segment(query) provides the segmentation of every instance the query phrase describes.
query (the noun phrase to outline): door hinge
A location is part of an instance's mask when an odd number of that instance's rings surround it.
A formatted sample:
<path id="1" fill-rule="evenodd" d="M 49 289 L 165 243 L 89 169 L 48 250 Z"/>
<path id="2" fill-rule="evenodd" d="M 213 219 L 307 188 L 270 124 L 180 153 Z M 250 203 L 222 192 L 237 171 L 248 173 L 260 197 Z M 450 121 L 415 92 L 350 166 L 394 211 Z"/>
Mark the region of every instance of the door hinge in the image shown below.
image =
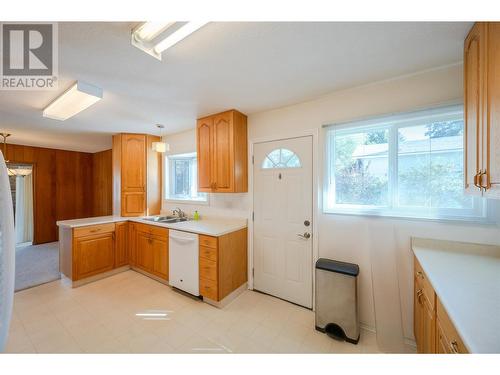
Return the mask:
<path id="1" fill-rule="evenodd" d="M 254 164 L 254 155 L 252 155 L 252 164 Z"/>
<path id="2" fill-rule="evenodd" d="M 252 278 L 254 278 L 254 268 L 252 268 Z"/>
<path id="3" fill-rule="evenodd" d="M 254 212 L 252 212 L 252 221 L 254 221 Z"/>

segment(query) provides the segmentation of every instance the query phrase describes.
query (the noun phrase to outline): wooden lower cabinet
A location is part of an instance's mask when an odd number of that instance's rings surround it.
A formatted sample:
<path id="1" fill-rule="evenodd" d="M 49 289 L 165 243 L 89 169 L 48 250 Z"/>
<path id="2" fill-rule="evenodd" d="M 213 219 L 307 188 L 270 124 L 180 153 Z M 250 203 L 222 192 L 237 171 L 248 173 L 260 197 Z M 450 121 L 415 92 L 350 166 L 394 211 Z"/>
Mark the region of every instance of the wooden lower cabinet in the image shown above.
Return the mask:
<path id="1" fill-rule="evenodd" d="M 119 222 L 121 223 L 116 223 L 115 228 L 115 266 L 116 268 L 124 266 L 129 264 L 129 260 L 128 235 L 129 232 L 128 227 L 128 222 Z"/>
<path id="2" fill-rule="evenodd" d="M 463 342 L 456 329 L 450 319 L 447 313 L 439 299 L 437 301 L 436 317 L 438 329 L 437 336 L 441 331 L 441 337 L 437 337 L 439 341 L 437 345 L 441 344 L 446 353 L 459 354 L 464 354 L 469 353 Z"/>
<path id="3" fill-rule="evenodd" d="M 135 238 L 133 240 L 134 244 L 133 245 L 133 265 L 138 268 L 146 272 L 165 280 L 168 280 L 168 229 L 141 224 L 134 224 L 132 231 Z"/>
<path id="4" fill-rule="evenodd" d="M 418 353 L 429 354 L 467 353 L 465 346 L 453 325 L 421 266 L 416 258 L 414 258 L 414 332 Z"/>
<path id="5" fill-rule="evenodd" d="M 73 281 L 79 280 L 105 272 L 113 269 L 115 260 L 114 241 L 114 232 L 104 233 L 75 238 L 73 246 Z"/>
<path id="6" fill-rule="evenodd" d="M 200 281 L 199 286 L 200 294 L 205 298 L 218 302 L 225 298 L 232 292 L 247 282 L 247 228 L 218 237 L 199 235 L 199 275 Z"/>

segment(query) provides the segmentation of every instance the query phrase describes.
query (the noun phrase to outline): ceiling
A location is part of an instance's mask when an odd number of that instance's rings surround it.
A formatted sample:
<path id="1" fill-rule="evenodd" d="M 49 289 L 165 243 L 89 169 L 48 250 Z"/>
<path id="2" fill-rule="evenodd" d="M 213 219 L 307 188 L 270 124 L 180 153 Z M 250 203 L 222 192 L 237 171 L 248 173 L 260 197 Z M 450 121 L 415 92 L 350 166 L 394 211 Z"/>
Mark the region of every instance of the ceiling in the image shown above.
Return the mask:
<path id="1" fill-rule="evenodd" d="M 131 45 L 130 32 L 136 23 L 59 23 L 59 89 L 55 91 L 0 91 L 0 130 L 13 132 L 10 142 L 91 152 L 107 149 L 111 146 L 110 134 L 121 132 L 141 132 L 157 134 L 156 123 L 165 124 L 165 133 L 174 133 L 195 127 L 196 118 L 231 108 L 250 114 L 313 99 L 329 92 L 461 61 L 463 40 L 473 23 L 437 22 L 382 23 L 242 22 L 217 22 L 209 24 L 163 53 L 163 60 L 159 61 Z M 42 117 L 41 110 L 76 80 L 81 80 L 103 88 L 104 99 L 79 114 L 63 122 Z"/>

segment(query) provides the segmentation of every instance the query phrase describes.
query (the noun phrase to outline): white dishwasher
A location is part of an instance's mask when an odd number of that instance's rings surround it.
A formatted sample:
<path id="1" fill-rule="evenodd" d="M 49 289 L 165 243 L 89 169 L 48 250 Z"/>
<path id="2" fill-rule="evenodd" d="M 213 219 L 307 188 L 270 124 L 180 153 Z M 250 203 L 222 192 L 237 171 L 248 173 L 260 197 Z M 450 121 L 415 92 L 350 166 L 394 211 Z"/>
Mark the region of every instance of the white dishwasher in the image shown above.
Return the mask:
<path id="1" fill-rule="evenodd" d="M 182 290 L 196 296 L 199 296 L 199 259 L 198 236 L 197 234 L 174 230 L 169 230 L 169 284 L 174 287 Z"/>

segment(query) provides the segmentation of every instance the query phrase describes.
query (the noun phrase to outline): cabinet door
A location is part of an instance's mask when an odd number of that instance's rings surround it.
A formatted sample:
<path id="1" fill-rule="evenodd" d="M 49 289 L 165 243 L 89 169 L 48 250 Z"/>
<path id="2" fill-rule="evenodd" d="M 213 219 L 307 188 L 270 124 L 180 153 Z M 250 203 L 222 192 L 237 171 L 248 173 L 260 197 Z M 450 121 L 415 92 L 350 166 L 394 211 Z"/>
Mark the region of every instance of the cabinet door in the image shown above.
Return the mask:
<path id="1" fill-rule="evenodd" d="M 214 116 L 213 140 L 214 150 L 214 160 L 213 165 L 214 171 L 213 175 L 215 184 L 215 190 L 219 192 L 230 192 L 234 190 L 233 182 L 234 166 L 233 148 L 234 146 L 233 138 L 232 119 L 232 114 L 229 112 Z"/>
<path id="2" fill-rule="evenodd" d="M 146 160 L 146 136 L 141 134 L 122 134 L 122 191 L 144 191 L 146 182 L 146 172 L 145 168 Z"/>
<path id="3" fill-rule="evenodd" d="M 423 353 L 430 354 L 435 353 L 435 311 L 429 306 L 424 298 L 421 298 L 423 316 L 422 317 L 422 347 Z"/>
<path id="4" fill-rule="evenodd" d="M 439 354 L 449 354 L 451 353 L 450 349 L 450 345 L 448 340 L 445 335 L 444 332 L 443 328 L 441 326 L 439 319 L 437 319 L 436 324 L 436 353 Z"/>
<path id="5" fill-rule="evenodd" d="M 122 207 L 121 214 L 126 217 L 133 216 L 141 216 L 145 214 L 146 196 L 146 192 L 123 192 L 121 198 L 122 203 Z"/>
<path id="6" fill-rule="evenodd" d="M 129 261 L 130 265 L 135 266 L 136 264 L 136 247 L 137 235 L 136 228 L 134 223 L 129 223 L 128 226 L 128 231 L 129 253 Z"/>
<path id="7" fill-rule="evenodd" d="M 136 238 L 136 266 L 148 272 L 153 272 L 153 267 L 154 259 L 152 247 L 153 240 L 150 234 L 144 232 L 138 231 Z"/>
<path id="8" fill-rule="evenodd" d="M 214 181 L 212 177 L 212 166 L 213 160 L 212 156 L 213 142 L 213 117 L 199 119 L 197 125 L 197 149 L 198 181 L 198 191 L 203 192 L 210 192 L 212 189 Z"/>
<path id="9" fill-rule="evenodd" d="M 485 96 L 485 114 L 483 115 L 485 131 L 484 141 L 487 146 L 485 152 L 485 159 L 483 163 L 483 167 L 487 172 L 487 181 L 483 181 L 484 186 L 488 186 L 484 194 L 488 198 L 500 199 L 500 22 L 489 22 L 485 24 L 485 29 L 487 34 Z"/>
<path id="10" fill-rule="evenodd" d="M 423 342 L 422 338 L 423 334 L 422 329 L 423 331 L 423 306 L 421 302 L 422 294 L 422 290 L 415 279 L 414 298 L 414 334 L 417 347 L 417 353 L 423 353 Z"/>
<path id="11" fill-rule="evenodd" d="M 477 176 L 482 167 L 481 140 L 482 136 L 481 132 L 482 122 L 482 103 L 483 93 L 482 76 L 484 60 L 483 43 L 483 24 L 477 23 L 470 32 L 465 41 L 464 50 L 464 91 L 465 147 L 465 164 L 464 168 L 465 186 L 465 193 L 481 195 L 481 189 L 474 185 L 478 183 Z"/>
<path id="12" fill-rule="evenodd" d="M 129 245 L 128 236 L 128 222 L 123 222 L 121 223 L 116 223 L 115 230 L 115 268 L 123 266 L 129 264 L 129 253 L 128 249 Z"/>
<path id="13" fill-rule="evenodd" d="M 163 238 L 156 237 L 152 237 L 152 242 L 151 247 L 153 255 L 153 264 L 152 273 L 157 276 L 166 280 L 168 280 L 168 271 L 169 267 L 168 260 L 168 242 Z"/>
<path id="14" fill-rule="evenodd" d="M 77 238 L 74 241 L 73 281 L 85 278 L 104 272 L 112 270 L 114 267 L 114 233 L 106 233 L 97 235 Z"/>

